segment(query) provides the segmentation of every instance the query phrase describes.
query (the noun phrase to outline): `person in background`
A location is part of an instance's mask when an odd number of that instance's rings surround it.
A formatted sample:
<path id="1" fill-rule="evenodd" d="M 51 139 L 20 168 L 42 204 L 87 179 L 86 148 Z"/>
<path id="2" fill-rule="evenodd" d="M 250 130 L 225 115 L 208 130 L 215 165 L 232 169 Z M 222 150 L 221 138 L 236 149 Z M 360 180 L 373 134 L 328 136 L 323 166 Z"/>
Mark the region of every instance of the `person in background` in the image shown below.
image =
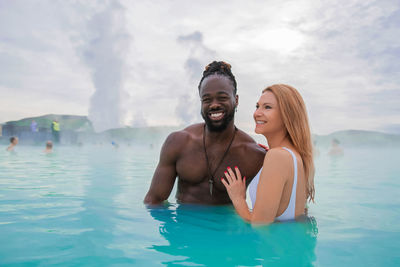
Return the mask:
<path id="1" fill-rule="evenodd" d="M 331 147 L 328 153 L 328 155 L 335 156 L 340 156 L 344 154 L 344 152 L 342 148 L 338 139 L 334 138 L 331 142 Z"/>
<path id="2" fill-rule="evenodd" d="M 119 148 L 119 144 L 114 141 L 112 141 L 111 144 L 114 149 L 118 149 Z"/>
<path id="3" fill-rule="evenodd" d="M 59 123 L 57 119 L 54 119 L 51 126 L 52 133 L 53 137 L 53 141 L 56 143 L 59 143 L 60 139 L 60 127 Z"/>
<path id="4" fill-rule="evenodd" d="M 268 87 L 262 91 L 262 95 L 256 105 L 256 109 L 253 116 L 255 123 L 255 133 L 264 135 L 268 141 L 269 150 L 265 157 L 262 169 L 248 186 L 251 202 L 253 207 L 251 212 L 246 204 L 246 178 L 242 178 L 242 173 L 247 175 L 246 171 L 240 171 L 238 167 L 232 168 L 228 167 L 225 173 L 225 177 L 221 179 L 238 214 L 245 220 L 253 224 L 268 224 L 277 221 L 293 220 L 306 213 L 306 200 L 314 201 L 314 174 L 313 149 L 309 124 L 305 104 L 299 92 L 291 86 L 282 84 L 277 84 Z"/>
<path id="5" fill-rule="evenodd" d="M 53 145 L 52 141 L 48 141 L 46 142 L 46 146 L 44 152 L 44 153 L 49 154 L 53 152 Z"/>
<path id="6" fill-rule="evenodd" d="M 31 137 L 34 142 L 36 142 L 36 141 L 38 137 L 38 129 L 37 124 L 35 120 L 32 120 L 30 127 L 31 131 Z"/>
<path id="7" fill-rule="evenodd" d="M 6 151 L 12 152 L 12 150 L 13 152 L 16 145 L 17 145 L 19 141 L 18 137 L 17 137 L 14 136 L 10 138 L 9 141 L 10 139 L 10 144 L 7 148 Z"/>
<path id="8" fill-rule="evenodd" d="M 37 124 L 35 120 L 32 120 L 30 127 L 31 128 L 31 132 L 38 132 Z"/>

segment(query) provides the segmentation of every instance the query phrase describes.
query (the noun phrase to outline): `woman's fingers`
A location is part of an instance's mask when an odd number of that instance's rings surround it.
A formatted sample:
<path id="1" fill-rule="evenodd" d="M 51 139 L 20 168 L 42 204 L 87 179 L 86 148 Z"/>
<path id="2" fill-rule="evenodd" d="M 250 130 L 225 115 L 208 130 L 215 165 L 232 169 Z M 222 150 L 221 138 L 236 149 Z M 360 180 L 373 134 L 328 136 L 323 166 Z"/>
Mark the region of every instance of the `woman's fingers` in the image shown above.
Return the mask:
<path id="1" fill-rule="evenodd" d="M 227 169 L 229 174 L 234 181 L 238 180 L 237 179 L 236 175 L 235 174 L 231 168 L 229 166 Z"/>
<path id="2" fill-rule="evenodd" d="M 226 179 L 227 184 L 230 185 L 235 182 L 239 182 L 243 183 L 245 181 L 243 180 L 239 169 L 236 165 L 235 167 L 234 170 L 229 167 L 228 166 L 227 171 L 224 172 Z"/>
<path id="3" fill-rule="evenodd" d="M 242 177 L 239 169 L 236 165 L 234 169 L 234 170 L 229 167 L 227 169 L 229 174 L 235 182 L 237 179 L 238 181 L 242 181 Z M 235 173 L 234 171 L 235 169 Z"/>
<path id="4" fill-rule="evenodd" d="M 229 172 L 225 171 L 224 173 L 227 181 L 228 181 L 229 185 L 230 184 L 234 181 Z"/>
<path id="5" fill-rule="evenodd" d="M 240 171 L 238 167 L 236 166 L 235 165 L 235 169 L 236 175 L 238 180 L 241 181 L 242 179 Z"/>
<path id="6" fill-rule="evenodd" d="M 223 185 L 224 185 L 227 190 L 229 186 L 229 185 L 227 181 L 225 179 L 221 178 L 221 181 Z"/>

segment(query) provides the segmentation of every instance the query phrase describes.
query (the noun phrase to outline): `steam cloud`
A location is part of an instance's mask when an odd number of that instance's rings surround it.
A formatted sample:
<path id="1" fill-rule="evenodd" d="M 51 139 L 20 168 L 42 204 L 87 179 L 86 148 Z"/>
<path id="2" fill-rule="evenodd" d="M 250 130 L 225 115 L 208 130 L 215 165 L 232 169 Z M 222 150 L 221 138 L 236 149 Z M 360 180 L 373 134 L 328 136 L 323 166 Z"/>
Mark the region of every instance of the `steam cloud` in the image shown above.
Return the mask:
<path id="1" fill-rule="evenodd" d="M 96 131 L 102 131 L 107 129 L 121 127 L 126 115 L 123 103 L 124 99 L 127 99 L 128 95 L 123 89 L 123 83 L 126 70 L 126 64 L 125 57 L 128 55 L 131 38 L 128 32 L 125 28 L 125 20 L 124 7 L 117 1 L 111 1 L 104 10 L 94 15 L 88 23 L 88 36 L 83 55 L 83 61 L 88 65 L 91 70 L 92 79 L 95 87 L 95 91 L 91 99 L 89 111 L 89 119 L 91 120 Z"/>
<path id="2" fill-rule="evenodd" d="M 216 52 L 210 49 L 203 44 L 203 33 L 196 31 L 188 35 L 181 35 L 177 37 L 177 42 L 189 49 L 189 56 L 185 62 L 184 67 L 188 75 L 187 87 L 186 92 L 180 95 L 178 104 L 176 108 L 175 113 L 182 122 L 186 124 L 192 123 L 201 119 L 200 114 L 197 86 L 201 78 L 205 66 L 216 58 Z"/>

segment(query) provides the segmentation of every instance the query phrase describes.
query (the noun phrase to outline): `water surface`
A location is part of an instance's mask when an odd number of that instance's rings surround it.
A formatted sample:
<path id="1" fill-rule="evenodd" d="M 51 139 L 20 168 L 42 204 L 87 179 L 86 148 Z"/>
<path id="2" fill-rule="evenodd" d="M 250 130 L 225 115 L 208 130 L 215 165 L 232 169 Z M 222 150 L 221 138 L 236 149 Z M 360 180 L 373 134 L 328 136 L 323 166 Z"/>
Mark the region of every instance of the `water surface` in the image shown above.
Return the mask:
<path id="1" fill-rule="evenodd" d="M 125 146 L 115 150 L 105 145 L 81 147 L 56 147 L 53 154 L 45 155 L 39 147 L 18 146 L 16 154 L 0 151 L 0 266 L 43 266 L 52 265 L 71 266 L 75 265 L 100 266 L 285 266 L 399 266 L 400 232 L 400 201 L 399 194 L 400 166 L 396 148 L 372 150 L 368 148 L 347 148 L 343 157 L 328 157 L 324 150 L 316 160 L 317 172 L 315 180 L 316 188 L 316 204 L 310 204 L 309 219 L 303 222 L 279 223 L 264 227 L 252 227 L 240 219 L 231 207 L 215 207 L 175 204 L 174 198 L 170 196 L 170 204 L 156 208 L 147 208 L 141 202 L 148 189 L 153 171 L 158 161 L 159 149 L 144 145 Z"/>

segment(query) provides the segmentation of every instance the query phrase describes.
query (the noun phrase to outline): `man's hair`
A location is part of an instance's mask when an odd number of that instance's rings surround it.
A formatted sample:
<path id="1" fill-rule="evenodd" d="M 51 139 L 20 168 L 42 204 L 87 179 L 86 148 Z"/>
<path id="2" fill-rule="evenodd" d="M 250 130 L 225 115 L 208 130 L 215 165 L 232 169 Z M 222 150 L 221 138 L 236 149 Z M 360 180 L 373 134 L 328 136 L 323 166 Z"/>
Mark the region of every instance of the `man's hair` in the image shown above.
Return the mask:
<path id="1" fill-rule="evenodd" d="M 208 64 L 203 72 L 203 75 L 199 83 L 198 88 L 200 92 L 201 85 L 204 79 L 212 75 L 221 75 L 227 77 L 233 84 L 234 89 L 234 93 L 236 96 L 237 88 L 237 84 L 234 76 L 231 71 L 231 65 L 223 61 L 213 61 L 212 63 Z"/>
<path id="2" fill-rule="evenodd" d="M 9 143 L 13 143 L 16 138 L 15 136 L 11 137 L 10 137 L 9 141 L 11 142 Z"/>
<path id="3" fill-rule="evenodd" d="M 46 144 L 47 149 L 48 148 L 52 148 L 53 147 L 53 143 L 51 141 L 47 141 Z"/>

